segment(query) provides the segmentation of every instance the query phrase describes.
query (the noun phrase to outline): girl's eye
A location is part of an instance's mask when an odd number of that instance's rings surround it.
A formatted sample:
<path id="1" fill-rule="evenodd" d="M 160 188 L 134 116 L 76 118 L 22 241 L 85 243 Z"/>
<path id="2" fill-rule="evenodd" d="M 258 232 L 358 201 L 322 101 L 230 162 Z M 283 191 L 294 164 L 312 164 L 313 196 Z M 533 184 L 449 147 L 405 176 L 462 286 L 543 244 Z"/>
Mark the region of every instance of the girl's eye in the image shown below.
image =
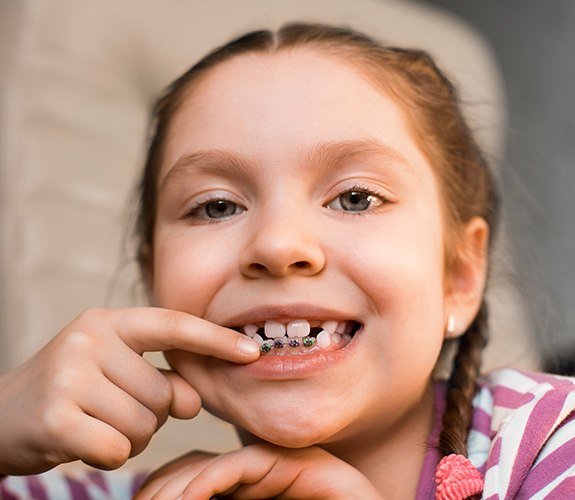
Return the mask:
<path id="1" fill-rule="evenodd" d="M 201 203 L 193 207 L 186 216 L 197 220 L 212 221 L 228 218 L 239 214 L 245 211 L 245 209 L 237 204 L 228 200 L 222 199 L 218 199 Z"/>
<path id="2" fill-rule="evenodd" d="M 340 194 L 327 205 L 328 208 L 338 210 L 342 210 L 348 212 L 361 212 L 378 207 L 384 203 L 385 199 L 383 196 L 368 190 L 354 188 Z"/>

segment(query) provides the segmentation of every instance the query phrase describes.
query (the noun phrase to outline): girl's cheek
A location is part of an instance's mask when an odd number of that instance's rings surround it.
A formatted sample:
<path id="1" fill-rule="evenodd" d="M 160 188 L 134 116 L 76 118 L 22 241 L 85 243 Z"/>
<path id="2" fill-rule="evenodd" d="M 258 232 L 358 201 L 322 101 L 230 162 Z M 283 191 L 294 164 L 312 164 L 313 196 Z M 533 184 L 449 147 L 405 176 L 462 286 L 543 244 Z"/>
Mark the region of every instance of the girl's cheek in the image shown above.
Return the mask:
<path id="1" fill-rule="evenodd" d="M 186 311 L 191 314 L 200 315 L 213 291 L 218 288 L 223 270 L 223 259 L 218 254 L 217 247 L 211 248 L 207 245 L 180 238 L 158 245 L 155 256 L 154 297 L 158 306 Z"/>

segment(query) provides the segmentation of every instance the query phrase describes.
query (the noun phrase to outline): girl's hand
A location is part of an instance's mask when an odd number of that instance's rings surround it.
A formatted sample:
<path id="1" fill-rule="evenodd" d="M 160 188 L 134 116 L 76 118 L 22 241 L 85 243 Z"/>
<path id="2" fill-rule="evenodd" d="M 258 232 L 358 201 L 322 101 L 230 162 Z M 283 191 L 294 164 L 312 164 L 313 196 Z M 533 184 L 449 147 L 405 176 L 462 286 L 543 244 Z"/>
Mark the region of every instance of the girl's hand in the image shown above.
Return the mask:
<path id="1" fill-rule="evenodd" d="M 269 498 L 349 500 L 355 499 L 374 500 L 382 498 L 380 494 L 364 475 L 351 466 L 318 447 L 299 449 L 288 449 L 270 445 L 257 444 L 247 446 L 239 450 L 218 456 L 199 452 L 194 452 L 172 462 L 155 472 L 136 496 L 136 500 L 172 500 L 178 498 L 189 500 L 208 500 L 214 496 L 238 499 L 262 499 Z"/>
<path id="2" fill-rule="evenodd" d="M 192 387 L 175 373 L 156 369 L 141 356 L 143 352 L 179 349 L 216 357 L 236 363 L 247 363 L 258 359 L 259 346 L 244 335 L 181 312 L 156 308 L 132 308 L 109 310 L 90 310 L 80 315 L 51 340 L 37 355 L 19 368 L 0 377 L 0 475 L 28 474 L 42 472 L 60 464 L 78 459 L 100 468 L 111 469 L 121 466 L 128 458 L 141 452 L 159 427 L 165 422 L 169 414 L 178 418 L 193 418 L 201 407 L 200 397 Z"/>

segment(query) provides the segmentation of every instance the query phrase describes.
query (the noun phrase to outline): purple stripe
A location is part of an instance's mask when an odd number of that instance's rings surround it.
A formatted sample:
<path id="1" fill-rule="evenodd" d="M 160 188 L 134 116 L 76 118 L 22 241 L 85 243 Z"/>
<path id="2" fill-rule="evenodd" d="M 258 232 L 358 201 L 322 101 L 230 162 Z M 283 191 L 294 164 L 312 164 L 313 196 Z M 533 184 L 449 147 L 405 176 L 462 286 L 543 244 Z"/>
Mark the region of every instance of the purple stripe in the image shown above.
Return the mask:
<path id="1" fill-rule="evenodd" d="M 109 487 L 106 481 L 105 477 L 103 473 L 99 471 L 91 471 L 87 473 L 87 477 L 90 482 L 98 487 L 99 489 L 108 494 L 110 493 Z"/>
<path id="2" fill-rule="evenodd" d="M 32 499 L 37 500 L 48 500 L 45 487 L 43 486 L 42 482 L 38 476 L 28 476 L 26 479 L 29 491 Z"/>
<path id="3" fill-rule="evenodd" d="M 574 498 L 575 490 L 575 477 L 571 476 L 564 480 L 548 494 L 546 498 L 550 498 L 565 499 Z"/>
<path id="4" fill-rule="evenodd" d="M 90 500 L 89 495 L 85 486 L 82 482 L 68 476 L 64 476 L 65 482 L 66 482 L 70 492 L 73 500 Z"/>
<path id="5" fill-rule="evenodd" d="M 4 480 L 0 481 L 0 499 L 3 500 L 19 500 L 19 497 L 11 493 L 8 488 L 8 481 L 6 477 Z"/>
<path id="6" fill-rule="evenodd" d="M 521 393 L 505 386 L 496 386 L 493 391 L 494 405 L 499 407 L 512 409 L 516 409 L 532 401 L 536 397 L 530 393 Z"/>
<path id="7" fill-rule="evenodd" d="M 131 491 L 131 495 L 134 496 L 135 494 L 140 488 L 144 482 L 148 475 L 148 473 L 137 473 L 139 474 L 135 474 L 132 480 Z"/>
<path id="8" fill-rule="evenodd" d="M 563 444 L 547 456 L 531 470 L 520 491 L 524 491 L 534 493 L 538 491 L 551 482 L 560 475 L 569 469 L 574 466 L 575 448 L 575 436 Z"/>
<path id="9" fill-rule="evenodd" d="M 438 445 L 442 424 L 442 418 L 445 408 L 445 397 L 446 387 L 444 383 L 436 383 L 434 386 L 434 406 L 433 425 L 432 430 L 428 438 L 427 449 L 424 460 L 424 463 L 420 472 L 416 493 L 416 500 L 429 500 L 435 498 L 435 483 L 434 479 L 436 467 L 439 461 Z"/>
<path id="10" fill-rule="evenodd" d="M 516 458 L 513 467 L 509 486 L 506 497 L 513 497 L 522 484 L 539 452 L 548 437 L 550 431 L 555 424 L 558 417 L 563 407 L 564 402 L 570 391 L 557 389 L 544 394 L 535 405 L 529 417 L 518 449 Z"/>
<path id="11" fill-rule="evenodd" d="M 527 372 L 519 371 L 523 375 L 531 379 L 538 384 L 543 384 L 550 385 L 555 388 L 569 386 L 573 387 L 575 385 L 572 379 L 558 377 L 547 373 Z"/>
<path id="12" fill-rule="evenodd" d="M 500 459 L 502 439 L 500 435 L 492 445 L 492 448 L 489 454 L 487 462 L 486 470 L 488 470 L 499 463 Z"/>
<path id="13" fill-rule="evenodd" d="M 480 408 L 475 408 L 473 416 L 472 425 L 472 429 L 486 436 L 491 439 L 493 438 L 493 432 L 491 428 L 491 416 L 484 410 Z"/>

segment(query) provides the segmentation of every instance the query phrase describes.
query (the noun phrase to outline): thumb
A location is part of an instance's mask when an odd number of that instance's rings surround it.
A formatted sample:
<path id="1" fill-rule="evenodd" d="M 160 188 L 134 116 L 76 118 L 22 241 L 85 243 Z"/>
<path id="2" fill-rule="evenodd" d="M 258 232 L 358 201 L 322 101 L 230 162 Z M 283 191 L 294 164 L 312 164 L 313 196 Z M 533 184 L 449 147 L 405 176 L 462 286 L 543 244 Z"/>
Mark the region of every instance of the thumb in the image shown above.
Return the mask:
<path id="1" fill-rule="evenodd" d="M 176 372 L 168 370 L 161 370 L 171 384 L 173 396 L 169 412 L 171 416 L 180 419 L 190 419 L 196 416 L 200 411 L 202 403 L 199 393 L 184 379 Z"/>

